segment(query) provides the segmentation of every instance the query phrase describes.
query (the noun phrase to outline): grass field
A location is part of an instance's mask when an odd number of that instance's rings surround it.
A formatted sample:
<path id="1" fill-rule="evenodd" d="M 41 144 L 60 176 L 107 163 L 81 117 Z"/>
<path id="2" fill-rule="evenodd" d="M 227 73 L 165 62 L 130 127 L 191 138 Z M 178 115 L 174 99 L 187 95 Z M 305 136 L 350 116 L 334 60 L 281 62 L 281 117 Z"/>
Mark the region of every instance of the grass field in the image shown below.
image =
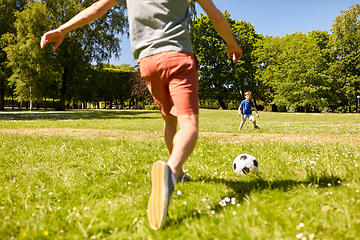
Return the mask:
<path id="1" fill-rule="evenodd" d="M 161 115 L 156 111 L 80 110 L 61 112 L 0 112 L 0 220 L 0 239 L 223 239 L 360 239 L 360 114 L 313 114 L 260 112 L 258 123 L 260 130 L 254 130 L 250 121 L 246 122 L 242 132 L 237 131 L 240 121 L 236 111 L 200 110 L 200 129 L 199 140 L 194 151 L 184 166 L 193 179 L 189 182 L 176 184 L 165 227 L 157 232 L 150 229 L 146 211 L 151 188 L 150 170 L 152 163 L 158 160 L 167 160 L 168 154 L 163 140 Z M 239 153 L 248 153 L 256 156 L 260 164 L 259 172 L 238 176 L 232 171 L 232 161 Z M 226 202 L 226 206 L 219 204 L 222 200 Z"/>

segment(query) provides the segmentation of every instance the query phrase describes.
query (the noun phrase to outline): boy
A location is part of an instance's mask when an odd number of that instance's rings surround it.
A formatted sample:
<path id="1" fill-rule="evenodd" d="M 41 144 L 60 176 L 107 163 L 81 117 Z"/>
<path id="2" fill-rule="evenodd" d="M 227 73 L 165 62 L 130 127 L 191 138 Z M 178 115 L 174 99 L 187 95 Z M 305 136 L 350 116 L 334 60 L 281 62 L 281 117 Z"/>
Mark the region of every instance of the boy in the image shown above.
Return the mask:
<path id="1" fill-rule="evenodd" d="M 164 123 L 164 137 L 170 156 L 167 163 L 160 161 L 154 163 L 151 174 L 152 180 L 152 190 L 148 205 L 148 216 L 151 228 L 157 230 L 164 224 L 169 203 L 174 189 L 175 179 L 185 177 L 182 166 L 195 147 L 198 135 L 198 90 L 197 61 L 193 53 L 187 25 L 190 16 L 188 10 L 189 4 L 188 0 L 100 0 L 82 11 L 68 22 L 62 25 L 57 29 L 47 32 L 42 36 L 40 45 L 43 49 L 48 42 L 55 42 L 53 48 L 54 52 L 61 43 L 66 33 L 91 22 L 99 18 L 108 10 L 117 4 L 127 5 L 132 50 L 134 57 L 140 64 L 140 71 L 163 117 Z M 227 43 L 227 56 L 236 62 L 242 57 L 242 49 L 237 45 L 227 21 L 211 0 L 196 0 L 211 20 L 215 28 Z"/>
<path id="2" fill-rule="evenodd" d="M 253 123 L 255 129 L 259 129 L 260 128 L 256 125 L 256 121 L 253 115 L 252 114 L 252 107 L 253 107 L 257 115 L 257 118 L 259 118 L 259 114 L 254 104 L 250 99 L 251 99 L 251 92 L 249 91 L 245 93 L 245 100 L 242 101 L 238 109 L 238 115 L 239 117 L 242 113 L 242 120 L 239 128 L 240 132 L 247 118 L 249 118 Z"/>

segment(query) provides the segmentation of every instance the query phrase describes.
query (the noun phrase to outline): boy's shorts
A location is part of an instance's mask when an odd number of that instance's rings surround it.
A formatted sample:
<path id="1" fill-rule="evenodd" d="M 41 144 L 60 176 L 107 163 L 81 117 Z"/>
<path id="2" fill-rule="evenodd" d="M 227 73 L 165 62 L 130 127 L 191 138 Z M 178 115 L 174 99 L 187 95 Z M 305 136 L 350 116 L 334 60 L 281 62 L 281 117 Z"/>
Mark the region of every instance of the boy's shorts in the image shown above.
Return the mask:
<path id="1" fill-rule="evenodd" d="M 193 53 L 188 53 L 176 51 L 167 51 L 143 58 L 140 61 L 140 71 L 141 75 L 144 79 L 151 94 L 160 111 L 164 116 L 169 115 L 177 116 L 182 115 L 190 115 L 199 113 L 198 93 L 198 76 L 197 72 L 198 68 L 198 63 Z"/>
<path id="2" fill-rule="evenodd" d="M 251 114 L 242 114 L 242 121 L 246 121 L 247 117 L 248 118 L 250 119 L 248 120 L 255 121 L 255 119 L 253 115 Z"/>

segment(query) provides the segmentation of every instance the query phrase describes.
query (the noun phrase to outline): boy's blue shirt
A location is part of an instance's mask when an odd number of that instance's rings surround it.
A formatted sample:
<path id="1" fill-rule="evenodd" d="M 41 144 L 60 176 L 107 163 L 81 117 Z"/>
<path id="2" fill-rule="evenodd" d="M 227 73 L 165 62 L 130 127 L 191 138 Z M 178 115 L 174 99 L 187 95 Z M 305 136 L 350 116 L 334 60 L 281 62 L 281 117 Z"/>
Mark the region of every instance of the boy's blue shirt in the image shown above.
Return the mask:
<path id="1" fill-rule="evenodd" d="M 243 100 L 240 105 L 242 107 L 241 109 L 241 113 L 244 114 L 249 115 L 247 114 L 252 114 L 252 107 L 255 107 L 253 102 L 250 99 L 249 102 L 247 100 Z"/>

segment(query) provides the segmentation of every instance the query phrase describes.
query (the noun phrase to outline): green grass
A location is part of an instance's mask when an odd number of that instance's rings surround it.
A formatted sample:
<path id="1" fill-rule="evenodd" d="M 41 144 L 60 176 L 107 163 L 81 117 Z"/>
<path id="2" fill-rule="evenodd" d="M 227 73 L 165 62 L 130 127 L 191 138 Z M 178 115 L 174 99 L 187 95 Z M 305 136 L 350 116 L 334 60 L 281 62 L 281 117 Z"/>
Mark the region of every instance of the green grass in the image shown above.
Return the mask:
<path id="1" fill-rule="evenodd" d="M 261 112 L 258 121 L 260 131 L 254 130 L 250 121 L 246 122 L 242 132 L 237 131 L 240 120 L 236 111 L 200 110 L 200 136 L 194 152 L 184 166 L 192 177 L 192 181 L 176 185 L 165 227 L 158 231 L 152 231 L 148 224 L 146 209 L 151 189 L 150 171 L 152 163 L 158 160 L 167 160 L 168 155 L 162 136 L 162 120 L 158 111 L 140 111 L 85 110 L 60 112 L 0 112 L 0 239 L 313 239 L 360 239 L 360 117 L 356 114 L 298 114 Z M 260 171 L 239 177 L 231 169 L 233 159 L 240 153 L 248 153 L 256 156 L 260 163 Z M 231 201 L 221 207 L 218 202 L 226 198 L 235 199 L 234 205 Z"/>

